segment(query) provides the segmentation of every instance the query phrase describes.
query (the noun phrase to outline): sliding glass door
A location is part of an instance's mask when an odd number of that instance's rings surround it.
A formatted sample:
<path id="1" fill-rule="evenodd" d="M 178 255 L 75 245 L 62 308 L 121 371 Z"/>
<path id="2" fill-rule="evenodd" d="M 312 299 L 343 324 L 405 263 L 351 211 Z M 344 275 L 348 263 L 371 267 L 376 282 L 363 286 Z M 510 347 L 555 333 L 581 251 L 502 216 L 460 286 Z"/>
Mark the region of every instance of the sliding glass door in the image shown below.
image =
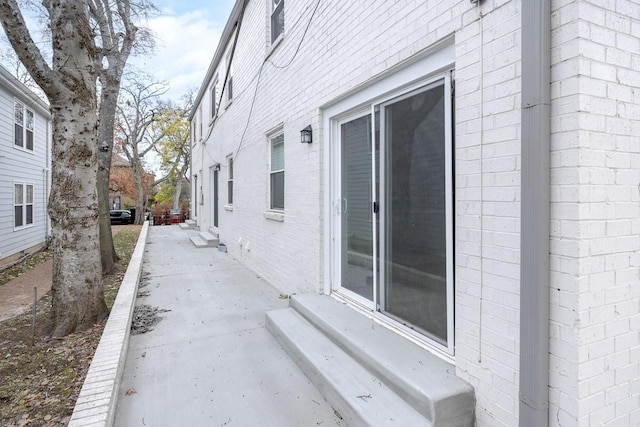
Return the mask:
<path id="1" fill-rule="evenodd" d="M 401 322 L 419 330 L 441 344 L 446 345 L 448 324 L 448 263 L 448 249 L 452 244 L 448 219 L 451 209 L 451 187 L 450 146 L 447 142 L 448 125 L 445 115 L 445 87 L 442 81 L 432 85 L 391 100 L 381 105 L 380 114 L 382 141 L 381 161 L 383 178 L 382 205 L 381 213 L 383 226 L 381 253 L 382 262 L 381 275 L 382 295 L 380 309 Z"/>
<path id="2" fill-rule="evenodd" d="M 448 74 L 430 83 L 371 103 L 365 110 L 335 122 L 339 149 L 334 158 L 339 165 L 334 191 L 338 197 L 334 199 L 337 220 L 334 238 L 334 247 L 337 285 L 334 289 L 349 298 L 367 306 L 419 333 L 452 353 L 453 321 L 453 213 L 451 107 L 450 78 Z"/>
<path id="3" fill-rule="evenodd" d="M 340 250 L 341 254 L 341 286 L 368 301 L 373 301 L 373 273 L 374 257 L 372 197 L 372 155 L 371 114 L 366 114 L 358 117 L 348 119 L 340 123 L 341 159 L 341 197 L 339 203 L 341 222 Z"/>

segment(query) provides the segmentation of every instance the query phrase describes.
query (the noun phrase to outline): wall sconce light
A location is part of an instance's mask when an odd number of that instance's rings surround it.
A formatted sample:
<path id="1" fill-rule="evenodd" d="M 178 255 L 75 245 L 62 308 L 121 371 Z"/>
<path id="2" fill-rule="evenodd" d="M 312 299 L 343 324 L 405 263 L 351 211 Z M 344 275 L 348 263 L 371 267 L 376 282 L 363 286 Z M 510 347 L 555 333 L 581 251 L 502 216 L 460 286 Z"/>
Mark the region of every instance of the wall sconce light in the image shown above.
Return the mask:
<path id="1" fill-rule="evenodd" d="M 218 172 L 221 170 L 221 167 L 219 163 L 218 163 L 213 166 L 213 171 Z"/>
<path id="2" fill-rule="evenodd" d="M 301 143 L 305 143 L 310 144 L 312 143 L 312 129 L 310 125 L 309 125 L 300 131 L 301 135 Z"/>

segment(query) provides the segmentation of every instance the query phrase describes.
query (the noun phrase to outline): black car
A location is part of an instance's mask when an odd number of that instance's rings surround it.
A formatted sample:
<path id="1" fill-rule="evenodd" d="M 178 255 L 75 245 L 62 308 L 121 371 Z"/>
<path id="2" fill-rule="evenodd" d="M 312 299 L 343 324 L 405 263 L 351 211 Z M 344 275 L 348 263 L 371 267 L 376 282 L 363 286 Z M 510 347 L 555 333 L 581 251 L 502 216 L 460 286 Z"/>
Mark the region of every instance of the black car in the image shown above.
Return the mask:
<path id="1" fill-rule="evenodd" d="M 118 224 L 131 224 L 135 221 L 129 210 L 110 210 L 110 215 L 111 225 Z"/>

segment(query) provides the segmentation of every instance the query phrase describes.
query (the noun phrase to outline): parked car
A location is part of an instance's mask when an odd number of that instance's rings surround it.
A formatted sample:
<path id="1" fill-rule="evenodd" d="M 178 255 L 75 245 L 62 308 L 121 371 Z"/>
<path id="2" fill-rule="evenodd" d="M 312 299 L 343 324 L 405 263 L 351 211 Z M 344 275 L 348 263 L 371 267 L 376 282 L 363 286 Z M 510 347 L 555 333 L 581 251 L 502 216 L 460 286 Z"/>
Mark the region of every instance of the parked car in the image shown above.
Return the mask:
<path id="1" fill-rule="evenodd" d="M 110 215 L 111 225 L 118 224 L 132 224 L 135 219 L 129 210 L 110 210 Z"/>

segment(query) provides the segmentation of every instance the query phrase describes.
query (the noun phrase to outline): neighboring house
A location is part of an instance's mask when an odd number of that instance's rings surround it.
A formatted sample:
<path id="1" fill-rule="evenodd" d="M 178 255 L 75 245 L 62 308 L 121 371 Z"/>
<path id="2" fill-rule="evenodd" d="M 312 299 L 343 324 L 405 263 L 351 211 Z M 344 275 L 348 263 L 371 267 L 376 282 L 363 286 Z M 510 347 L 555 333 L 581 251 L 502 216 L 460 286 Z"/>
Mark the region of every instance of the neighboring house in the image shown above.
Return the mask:
<path id="1" fill-rule="evenodd" d="M 473 387 L 475 420 L 478 426 L 555 425 L 640 425 L 640 21 L 640 7 L 633 1 L 589 2 L 580 0 L 559 2 L 515 1 L 340 2 L 332 0 L 237 0 L 192 110 L 192 216 L 202 231 L 218 235 L 229 253 L 292 298 L 294 307 L 307 294 L 325 295 L 305 316 L 344 330 L 326 302 L 337 300 L 386 328 L 393 336 L 415 343 L 426 358 L 436 354 L 463 383 Z M 413 395 L 409 384 L 422 379 L 413 366 L 392 368 L 409 381 L 393 386 L 399 394 Z M 374 346 L 354 345 L 348 353 L 354 358 L 366 357 Z M 402 360 L 404 350 L 388 344 L 387 356 Z M 334 388 L 320 388 L 332 397 Z"/>
<path id="2" fill-rule="evenodd" d="M 123 209 L 135 206 L 136 196 L 136 191 L 134 173 L 130 162 L 120 154 L 113 153 L 111 159 L 111 168 L 109 186 L 109 191 L 110 209 Z M 142 179 L 144 187 L 147 188 L 154 180 L 154 174 L 144 171 Z"/>
<path id="3" fill-rule="evenodd" d="M 47 203 L 50 186 L 51 118 L 48 105 L 14 77 L 4 68 L 0 66 L 0 266 L 7 264 L 26 254 L 34 252 L 47 244 L 50 234 L 50 223 L 47 211 Z"/>

